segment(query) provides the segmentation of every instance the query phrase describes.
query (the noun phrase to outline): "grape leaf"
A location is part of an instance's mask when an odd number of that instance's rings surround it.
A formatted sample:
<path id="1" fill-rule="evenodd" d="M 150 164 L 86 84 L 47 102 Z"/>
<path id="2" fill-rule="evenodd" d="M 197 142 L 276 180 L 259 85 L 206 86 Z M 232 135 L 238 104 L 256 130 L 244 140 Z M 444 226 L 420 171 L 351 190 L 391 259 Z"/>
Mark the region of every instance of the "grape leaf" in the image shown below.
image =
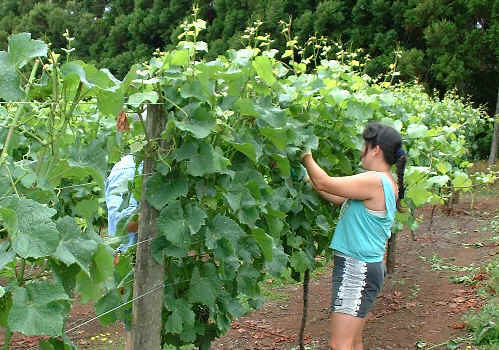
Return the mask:
<path id="1" fill-rule="evenodd" d="M 264 230 L 260 228 L 257 228 L 252 230 L 253 236 L 257 242 L 266 260 L 272 260 L 273 246 L 273 240 Z"/>
<path id="2" fill-rule="evenodd" d="M 449 176 L 445 175 L 441 175 L 443 176 L 435 176 L 431 177 L 426 181 L 430 184 L 436 184 L 440 187 L 444 186 L 450 179 Z"/>
<path id="3" fill-rule="evenodd" d="M 24 92 L 20 88 L 20 79 L 16 71 L 16 68 L 9 61 L 9 57 L 8 53 L 4 51 L 0 51 L 0 98 L 6 101 L 16 101 L 22 99 L 24 96 Z"/>
<path id="4" fill-rule="evenodd" d="M 279 154 L 274 154 L 272 157 L 273 159 L 276 163 L 279 169 L 280 173 L 282 177 L 290 177 L 291 175 L 291 170 L 290 163 L 287 157 L 283 156 Z"/>
<path id="5" fill-rule="evenodd" d="M 216 274 L 216 269 L 213 264 L 209 263 L 203 265 L 202 274 L 197 266 L 194 268 L 188 290 L 187 296 L 190 303 L 199 303 L 203 305 L 207 305 L 211 310 L 215 309 L 215 304 L 218 294 L 221 290 L 221 284 Z"/>
<path id="6" fill-rule="evenodd" d="M 70 299 L 61 285 L 54 284 L 50 281 L 37 281 L 27 284 L 25 288 L 21 287 L 13 287 L 13 304 L 8 317 L 8 322 L 10 330 L 20 332 L 28 336 L 33 335 L 38 335 L 61 336 L 63 333 L 64 320 L 69 307 L 69 303 Z"/>
<path id="7" fill-rule="evenodd" d="M 13 232 L 17 231 L 18 225 L 17 220 L 17 216 L 15 210 L 0 207 L 0 220 L 4 225 L 7 228 L 8 232 Z"/>
<path id="8" fill-rule="evenodd" d="M 146 101 L 148 101 L 152 103 L 157 103 L 159 97 L 156 91 L 148 91 L 146 92 L 142 92 L 136 93 L 128 97 L 128 104 L 137 107 L 139 106 Z"/>
<path id="9" fill-rule="evenodd" d="M 186 177 L 170 177 L 166 180 L 159 174 L 154 174 L 147 180 L 146 189 L 146 196 L 147 200 L 155 209 L 160 210 L 169 202 L 173 201 L 181 197 L 185 197 L 188 192 L 188 183 Z"/>
<path id="10" fill-rule="evenodd" d="M 97 249 L 93 257 L 93 262 L 91 268 L 91 274 L 94 279 L 97 283 L 105 283 L 112 282 L 113 278 L 114 267 L 113 260 L 113 255 L 111 250 L 109 247 L 102 244 L 99 244 Z"/>
<path id="11" fill-rule="evenodd" d="M 201 79 L 199 76 L 197 80 L 191 81 L 186 82 L 182 87 L 180 92 L 182 97 L 187 99 L 188 98 L 193 97 L 203 102 L 208 102 L 214 94 L 214 86 L 212 82 L 205 79 Z"/>
<path id="12" fill-rule="evenodd" d="M 106 90 L 96 89 L 97 103 L 98 108 L 101 113 L 106 114 L 113 117 L 119 114 L 123 107 L 124 101 L 124 95 L 121 89 L 116 88 L 116 91 L 110 91 Z"/>
<path id="13" fill-rule="evenodd" d="M 236 244 L 240 237 L 244 235 L 245 233 L 238 223 L 231 219 L 227 217 L 220 214 L 217 214 L 213 219 L 211 225 L 212 231 L 216 232 L 219 236 L 223 236 L 234 244 Z"/>
<path id="14" fill-rule="evenodd" d="M 166 331 L 170 333 L 174 333 L 179 334 L 183 332 L 184 328 L 190 328 L 194 326 L 195 322 L 195 314 L 192 310 L 192 306 L 186 300 L 182 299 L 176 299 L 171 308 L 172 313 L 168 317 L 165 327 Z"/>
<path id="15" fill-rule="evenodd" d="M 290 258 L 290 263 L 294 270 L 298 272 L 302 273 L 307 269 L 311 267 L 311 263 L 309 259 L 304 251 L 294 251 Z"/>
<path id="16" fill-rule="evenodd" d="M 80 294 L 80 298 L 82 303 L 87 303 L 90 301 L 97 301 L 105 293 L 105 289 L 99 283 L 95 283 L 84 271 L 80 271 L 76 276 L 76 289 Z"/>
<path id="17" fill-rule="evenodd" d="M 39 346 L 41 350 L 72 350 L 76 349 L 73 345 L 70 340 L 63 336 L 64 340 L 63 341 L 59 339 L 54 338 L 46 340 L 42 340 L 39 342 Z"/>
<path id="18" fill-rule="evenodd" d="M 286 111 L 272 104 L 271 101 L 265 100 L 259 103 L 253 103 L 253 107 L 257 114 L 256 116 L 273 128 L 284 128 L 287 123 L 287 116 Z"/>
<path id="19" fill-rule="evenodd" d="M 372 108 L 370 108 L 367 104 L 360 102 L 356 100 L 349 100 L 347 103 L 347 107 L 344 115 L 351 119 L 355 120 L 366 121 L 372 118 L 373 112 Z"/>
<path id="20" fill-rule="evenodd" d="M 196 234 L 201 228 L 205 223 L 205 219 L 209 216 L 207 216 L 206 212 L 197 205 L 193 203 L 188 203 L 185 208 L 186 220 L 187 227 L 190 229 L 191 234 Z"/>
<path id="21" fill-rule="evenodd" d="M 68 266 L 64 263 L 53 258 L 49 258 L 49 266 L 52 271 L 53 275 L 54 283 L 62 285 L 64 289 L 68 295 L 73 295 L 76 286 L 78 274 L 82 271 L 80 267 L 76 264 Z"/>
<path id="22" fill-rule="evenodd" d="M 421 124 L 410 124 L 407 129 L 406 132 L 408 137 L 411 138 L 421 138 L 425 136 L 428 130 L 428 129 L 425 125 Z"/>
<path id="23" fill-rule="evenodd" d="M 216 124 L 216 120 L 212 113 L 204 108 L 200 107 L 195 110 L 189 117 L 182 120 L 175 120 L 175 125 L 178 129 L 189 132 L 196 138 L 200 139 L 205 138 L 213 132 L 215 128 Z"/>
<path id="24" fill-rule="evenodd" d="M 254 145 L 250 143 L 232 143 L 233 147 L 237 150 L 245 155 L 255 163 L 257 162 L 257 153 Z"/>
<path id="25" fill-rule="evenodd" d="M 55 215 L 56 211 L 30 199 L 14 199 L 9 202 L 8 208 L 15 211 L 17 216 L 17 230 L 11 233 L 12 246 L 15 252 L 20 256 L 24 258 L 32 257 L 35 258 L 49 256 L 54 253 L 59 243 L 60 236 L 55 224 L 50 218 Z"/>
<path id="26" fill-rule="evenodd" d="M 74 210 L 75 214 L 83 218 L 89 219 L 94 215 L 96 215 L 99 207 L 99 202 L 95 199 L 86 199 L 79 201 L 74 208 Z"/>
<path id="27" fill-rule="evenodd" d="M 265 269 L 272 275 L 277 277 L 281 276 L 283 272 L 284 272 L 288 265 L 288 255 L 283 251 L 282 247 L 278 247 L 274 246 L 272 252 L 272 260 L 265 262 Z"/>
<path id="28" fill-rule="evenodd" d="M 199 147 L 199 143 L 197 141 L 193 140 L 189 140 L 189 141 L 183 143 L 181 147 L 180 147 L 176 150 L 175 151 L 173 155 L 176 160 L 180 162 L 181 161 L 185 160 L 190 159 L 197 155 Z"/>
<path id="29" fill-rule="evenodd" d="M 85 303 L 91 300 L 96 301 L 104 295 L 108 287 L 113 286 L 114 275 L 113 274 L 114 271 L 113 256 L 110 248 L 102 244 L 99 244 L 97 250 L 94 254 L 90 268 L 90 277 L 83 271 L 79 272 L 76 277 L 76 287 L 80 294 L 82 302 Z"/>
<path id="30" fill-rule="evenodd" d="M 188 64 L 189 62 L 189 50 L 176 50 L 172 53 L 171 58 L 171 64 L 175 65 L 184 66 Z"/>
<path id="31" fill-rule="evenodd" d="M 224 306 L 233 318 L 236 319 L 244 315 L 247 311 L 241 303 L 237 298 L 232 298 L 228 295 L 225 295 L 221 300 Z"/>
<path id="32" fill-rule="evenodd" d="M 37 40 L 31 40 L 31 33 L 17 33 L 9 36 L 8 41 L 8 45 L 9 63 L 17 68 L 21 68 L 31 59 L 37 57 L 47 57 L 48 47 L 43 41 Z"/>
<path id="33" fill-rule="evenodd" d="M 93 255 L 97 248 L 97 243 L 94 241 L 89 239 L 85 239 L 83 234 L 73 218 L 67 217 L 63 217 L 58 220 L 56 224 L 58 230 L 61 234 L 61 240 L 54 255 L 57 258 L 68 266 L 75 263 L 88 275 L 90 275 L 90 267 Z"/>
<path id="34" fill-rule="evenodd" d="M 465 189 L 470 189 L 472 185 L 472 181 L 471 180 L 467 174 L 461 171 L 457 171 L 454 173 L 454 177 L 452 181 L 452 185 L 457 189 L 462 189 L 467 190 Z"/>
<path id="35" fill-rule="evenodd" d="M 331 96 L 335 103 L 339 104 L 349 97 L 350 95 L 350 93 L 346 90 L 339 89 L 337 88 L 333 88 L 329 93 L 328 95 Z"/>
<path id="36" fill-rule="evenodd" d="M 157 222 L 160 233 L 166 237 L 171 242 L 178 247 L 187 247 L 190 242 L 190 237 L 185 219 L 184 218 L 184 212 L 180 202 L 176 201 L 168 204 L 160 213 Z"/>
<path id="37" fill-rule="evenodd" d="M 110 291 L 100 299 L 99 299 L 95 305 L 96 314 L 100 315 L 105 313 L 117 307 L 121 304 L 121 299 L 119 291 L 117 289 L 113 289 Z M 110 325 L 117 321 L 120 317 L 120 309 L 110 312 L 104 315 L 99 317 L 100 322 L 104 325 Z"/>
<path id="38" fill-rule="evenodd" d="M 329 232 L 331 229 L 328 222 L 326 217 L 323 215 L 318 215 L 315 222 L 317 226 L 318 227 L 322 230 L 326 232 Z"/>
<path id="39" fill-rule="evenodd" d="M 237 286 L 239 293 L 252 297 L 259 296 L 260 292 L 259 286 L 257 282 L 260 274 L 254 267 L 246 265 L 242 265 L 240 269 L 236 279 L 237 283 Z"/>
<path id="40" fill-rule="evenodd" d="M 273 68 L 271 60 L 268 57 L 264 56 L 257 56 L 253 62 L 253 66 L 257 72 L 258 76 L 267 84 L 271 86 L 276 82 L 276 80 L 273 74 Z"/>
<path id="41" fill-rule="evenodd" d="M 192 158 L 188 162 L 187 169 L 187 173 L 190 175 L 199 177 L 214 173 L 221 173 L 225 171 L 230 163 L 228 159 L 224 157 L 220 149 L 215 149 L 209 144 L 204 142 L 200 144 L 199 153 Z"/>
<path id="42" fill-rule="evenodd" d="M 260 131 L 261 134 L 269 139 L 279 150 L 283 150 L 286 148 L 287 142 L 287 132 L 285 129 L 279 128 L 261 128 Z"/>
<path id="43" fill-rule="evenodd" d="M 421 206 L 426 203 L 431 195 L 431 192 L 427 191 L 425 187 L 425 183 L 418 183 L 417 185 L 411 186 L 407 192 L 407 197 L 412 200 L 415 206 L 417 207 Z"/>

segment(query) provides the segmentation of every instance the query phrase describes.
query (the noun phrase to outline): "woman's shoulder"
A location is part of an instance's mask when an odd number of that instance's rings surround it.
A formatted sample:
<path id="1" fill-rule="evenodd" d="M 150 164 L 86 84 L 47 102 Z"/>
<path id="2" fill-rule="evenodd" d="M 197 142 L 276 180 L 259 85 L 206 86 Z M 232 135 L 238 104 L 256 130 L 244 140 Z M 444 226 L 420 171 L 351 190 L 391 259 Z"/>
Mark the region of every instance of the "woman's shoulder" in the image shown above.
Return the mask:
<path id="1" fill-rule="evenodd" d="M 366 171 L 345 178 L 351 178 L 351 185 L 355 186 L 359 186 L 367 190 L 375 188 L 382 186 L 383 181 L 379 181 L 383 179 L 376 171 Z"/>
<path id="2" fill-rule="evenodd" d="M 382 172 L 374 172 L 376 176 L 380 179 L 383 187 L 386 187 L 391 189 L 395 197 L 397 197 L 398 190 L 398 186 L 396 182 L 393 179 L 391 175 L 387 175 L 386 173 Z"/>
<path id="3" fill-rule="evenodd" d="M 382 179 L 382 180 L 387 177 L 386 176 L 384 173 L 372 170 L 368 170 L 370 171 L 361 172 L 354 176 L 356 176 L 360 178 L 363 178 L 374 183 L 379 183 L 380 179 Z"/>

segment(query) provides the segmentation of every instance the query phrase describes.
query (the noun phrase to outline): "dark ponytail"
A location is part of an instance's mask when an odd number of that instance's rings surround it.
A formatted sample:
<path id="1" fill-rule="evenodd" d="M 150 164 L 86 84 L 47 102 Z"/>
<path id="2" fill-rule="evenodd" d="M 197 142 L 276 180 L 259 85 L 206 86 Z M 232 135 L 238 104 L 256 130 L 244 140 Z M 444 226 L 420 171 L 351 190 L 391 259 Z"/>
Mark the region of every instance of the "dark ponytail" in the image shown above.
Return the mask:
<path id="1" fill-rule="evenodd" d="M 405 153 L 402 148 L 400 150 L 402 154 L 401 153 L 396 162 L 396 169 L 398 188 L 398 198 L 396 202 L 396 206 L 398 211 L 401 212 L 403 211 L 401 205 L 401 201 L 405 196 L 405 195 L 404 173 L 407 160 L 407 157 Z"/>
<path id="2" fill-rule="evenodd" d="M 366 144 L 365 152 L 367 153 L 367 148 L 372 148 L 379 145 L 383 153 L 385 161 L 390 165 L 396 164 L 397 181 L 399 189 L 398 193 L 398 197 L 396 205 L 398 211 L 403 211 L 400 202 L 405 197 L 404 175 L 405 167 L 407 160 L 407 156 L 405 152 L 402 148 L 402 140 L 398 131 L 391 127 L 377 123 L 369 123 L 364 130 L 363 134 L 363 138 Z"/>

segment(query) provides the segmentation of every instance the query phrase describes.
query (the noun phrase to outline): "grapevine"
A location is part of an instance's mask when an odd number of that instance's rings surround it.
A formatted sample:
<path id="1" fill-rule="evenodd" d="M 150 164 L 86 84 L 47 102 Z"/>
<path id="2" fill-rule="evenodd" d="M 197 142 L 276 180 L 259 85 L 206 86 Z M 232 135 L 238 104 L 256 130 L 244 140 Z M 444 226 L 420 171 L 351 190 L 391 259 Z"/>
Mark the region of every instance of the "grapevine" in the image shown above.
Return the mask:
<path id="1" fill-rule="evenodd" d="M 315 68 L 308 62 L 286 64 L 275 50 L 262 51 L 256 47 L 228 51 L 227 55 L 208 62 L 198 60 L 197 52 L 206 50 L 207 44 L 196 39 L 205 24 L 197 18 L 192 24 L 185 23 L 186 32 L 177 50 L 157 54 L 148 64 L 134 66 L 121 82 L 108 71 L 79 61 L 61 62 L 42 41 L 32 40 L 29 34 L 16 34 L 9 39 L 9 52 L 1 52 L 0 68 L 11 78 L 0 78 L 0 98 L 12 103 L 0 108 L 2 155 L 0 165 L 8 170 L 0 176 L 0 221 L 2 228 L 0 271 L 10 282 L 0 288 L 0 324 L 11 332 L 54 337 L 43 343 L 74 347 L 65 333 L 70 306 L 78 295 L 80 302 L 94 301 L 102 322 L 107 324 L 129 317 L 124 311 L 132 297 L 130 256 L 125 256 L 114 267 L 110 243 L 96 234 L 104 213 L 101 199 L 107 170 L 120 156 L 120 145 L 127 141 L 139 164 L 146 156 L 156 152 L 159 160 L 147 183 L 130 183 L 136 198 L 146 201 L 160 213 L 157 222 L 158 238 L 151 242 L 155 261 L 166 266 L 162 340 L 165 347 L 193 344 L 207 350 L 213 340 L 227 332 L 232 321 L 264 303 L 259 284 L 269 275 L 279 278 L 288 273 L 297 280 L 316 267 L 316 256 L 327 254 L 338 211 L 322 201 L 301 177 L 300 150 L 311 147 L 320 165 L 336 177 L 358 172 L 361 143 L 360 132 L 368 120 L 379 120 L 401 130 L 410 159 L 406 182 L 408 190 L 404 205 L 413 208 L 445 201 L 451 191 L 467 191 L 474 181 L 494 181 L 494 174 L 483 174 L 480 179 L 471 179 L 465 170 L 469 166 L 466 140 L 483 120 L 482 113 L 451 95 L 441 100 L 428 96 L 418 85 L 396 86 L 375 83 L 357 73 L 353 66 L 324 58 Z M 140 119 L 129 124 L 129 135 L 118 134 L 113 119 L 125 109 L 137 114 L 149 104 L 160 104 L 166 125 L 160 140 L 149 138 Z M 409 212 L 398 214 L 398 227 L 415 225 L 418 221 Z M 24 275 L 26 269 L 46 269 L 50 279 Z M 29 68 L 34 74 L 23 90 L 19 74 Z M 145 198 L 140 198 L 140 186 L 145 186 Z"/>

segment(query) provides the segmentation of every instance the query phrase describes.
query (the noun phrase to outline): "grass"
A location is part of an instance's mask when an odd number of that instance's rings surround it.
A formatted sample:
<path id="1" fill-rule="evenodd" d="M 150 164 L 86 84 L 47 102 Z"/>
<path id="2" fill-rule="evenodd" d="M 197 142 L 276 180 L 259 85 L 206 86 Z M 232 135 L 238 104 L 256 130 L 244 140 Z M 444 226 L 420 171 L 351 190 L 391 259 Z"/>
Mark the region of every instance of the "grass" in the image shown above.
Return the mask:
<path id="1" fill-rule="evenodd" d="M 279 291 L 276 287 L 272 286 L 268 286 L 268 284 L 264 284 L 262 289 L 263 295 L 267 301 L 268 300 L 278 302 L 284 302 L 288 301 L 291 295 L 287 292 L 283 292 Z"/>
<path id="2" fill-rule="evenodd" d="M 291 278 L 290 271 L 281 278 L 274 278 L 270 276 L 263 281 L 260 285 L 263 295 L 266 300 L 283 302 L 288 301 L 291 295 L 288 291 L 280 291 L 282 289 L 293 286 L 301 286 L 303 282 L 303 273 L 299 282 L 298 282 Z M 325 257 L 318 257 L 316 260 L 316 267 L 310 274 L 310 282 L 319 279 L 324 274 L 329 272 L 332 267 L 332 259 Z"/>
<path id="3" fill-rule="evenodd" d="M 438 349 L 451 349 L 495 350 L 499 349 L 499 298 L 496 293 L 499 289 L 499 258 L 495 258 L 480 270 L 487 275 L 488 279 L 482 282 L 480 286 L 477 290 L 477 294 L 482 297 L 487 299 L 487 303 L 479 310 L 471 310 L 463 317 L 469 332 L 466 336 L 450 339 L 440 344 L 433 344 L 420 340 L 415 344 L 417 349 L 429 350 Z M 441 265 L 441 259 L 434 256 L 433 260 L 437 265 Z"/>
<path id="4" fill-rule="evenodd" d="M 462 337 L 449 340 L 446 342 L 438 345 L 426 344 L 422 341 L 418 342 L 420 349 L 429 350 L 439 346 L 447 346 L 447 349 L 461 349 L 461 345 L 466 345 L 465 349 L 494 350 L 499 349 L 499 297 L 496 295 L 499 290 L 499 258 L 496 257 L 481 269 L 481 273 L 486 274 L 487 279 L 481 283 L 477 291 L 477 295 L 487 300 L 486 304 L 479 310 L 474 310 L 470 311 L 464 316 L 464 320 L 470 333 L 466 337 Z"/>
<path id="5" fill-rule="evenodd" d="M 424 262 L 429 263 L 432 271 L 444 271 L 444 270 L 456 272 L 465 272 L 472 273 L 477 272 L 479 268 L 472 264 L 468 266 L 460 266 L 447 262 L 437 254 L 435 254 L 430 258 L 421 256 L 420 259 Z M 449 258 L 448 260 L 453 260 L 453 258 Z"/>
<path id="6" fill-rule="evenodd" d="M 495 183 L 489 184 L 485 184 L 480 186 L 474 187 L 472 191 L 462 193 L 462 199 L 472 200 L 492 198 L 496 196 L 499 191 L 499 181 L 495 181 Z M 490 167 L 487 161 L 478 161 L 473 164 L 468 173 L 471 175 L 478 173 L 484 173 L 495 172 L 497 177 L 499 170 L 499 165 L 496 163 L 494 166 Z"/>
<path id="7" fill-rule="evenodd" d="M 483 273 L 487 274 L 488 278 L 478 289 L 478 295 L 487 299 L 487 303 L 478 311 L 474 311 L 469 313 L 465 316 L 465 320 L 468 325 L 468 329 L 472 332 L 474 345 L 484 346 L 483 349 L 499 349 L 499 298 L 496 293 L 499 289 L 499 258 L 496 258 L 482 269 Z"/>

